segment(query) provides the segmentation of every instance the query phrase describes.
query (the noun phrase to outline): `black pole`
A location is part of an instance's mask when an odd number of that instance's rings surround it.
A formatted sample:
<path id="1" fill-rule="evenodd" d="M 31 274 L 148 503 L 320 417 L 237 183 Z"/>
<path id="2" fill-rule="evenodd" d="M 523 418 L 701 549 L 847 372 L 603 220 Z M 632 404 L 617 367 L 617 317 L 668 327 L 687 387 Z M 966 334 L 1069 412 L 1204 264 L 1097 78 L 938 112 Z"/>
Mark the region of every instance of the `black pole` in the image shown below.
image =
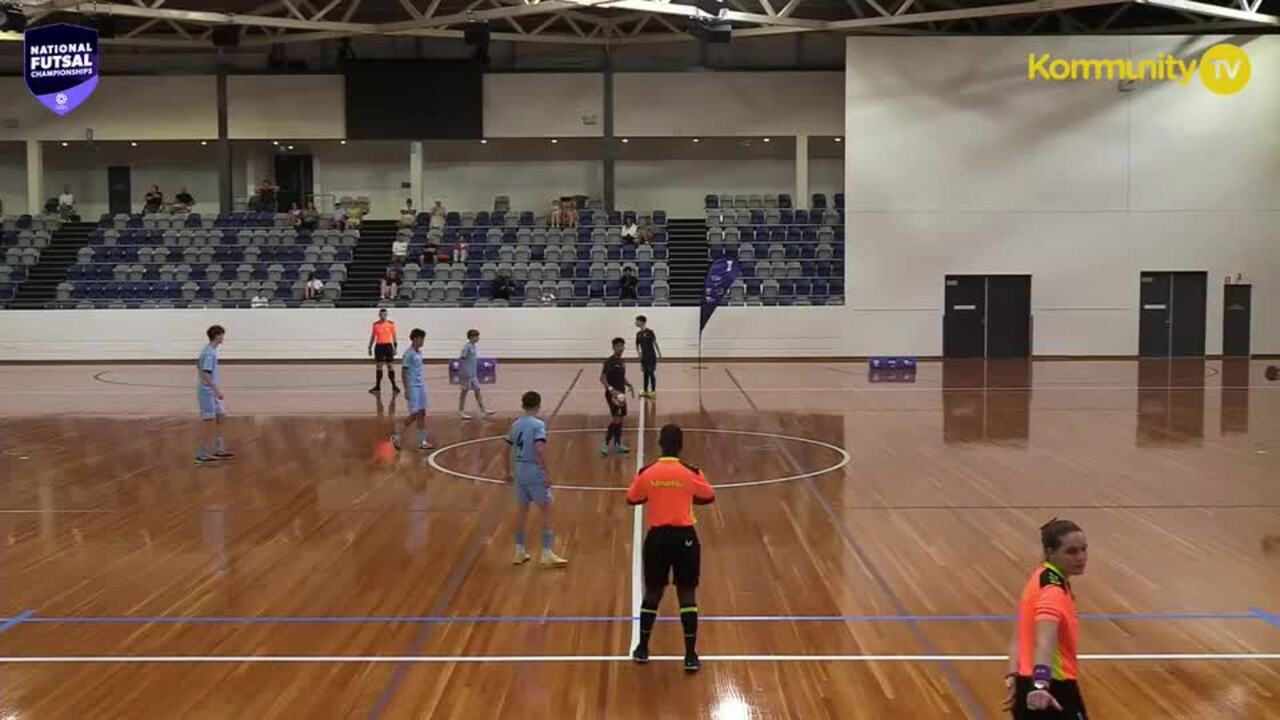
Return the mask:
<path id="1" fill-rule="evenodd" d="M 234 206 L 232 175 L 232 156 L 228 133 L 228 110 L 227 69 L 225 64 L 220 62 L 218 68 L 216 81 L 217 93 L 217 125 L 218 129 L 217 146 L 219 185 L 219 201 L 220 211 L 225 214 L 233 212 Z"/>
<path id="2" fill-rule="evenodd" d="M 615 210 L 615 176 L 616 152 L 614 136 L 614 72 L 611 56 L 606 49 L 603 82 L 602 124 L 603 128 L 602 167 L 602 199 L 605 210 L 610 213 Z"/>

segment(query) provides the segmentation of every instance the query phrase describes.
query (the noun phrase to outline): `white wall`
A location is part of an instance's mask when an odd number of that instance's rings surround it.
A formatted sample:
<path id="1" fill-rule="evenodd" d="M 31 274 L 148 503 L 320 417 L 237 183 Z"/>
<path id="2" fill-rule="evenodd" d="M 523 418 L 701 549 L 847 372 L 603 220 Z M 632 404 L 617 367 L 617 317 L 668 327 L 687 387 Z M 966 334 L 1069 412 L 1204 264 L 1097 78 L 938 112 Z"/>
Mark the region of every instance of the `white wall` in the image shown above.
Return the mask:
<path id="1" fill-rule="evenodd" d="M 1280 75 L 1280 38 L 1262 37 L 1246 45 L 1253 64 L 1253 82 L 1241 93 L 1226 98 L 1198 86 L 1149 85 L 1121 94 L 1114 83 L 1034 83 L 1025 78 L 1028 52 L 1049 52 L 1062 57 L 1153 57 L 1159 52 L 1199 52 L 1215 43 L 1215 38 L 851 38 L 848 43 L 846 188 L 848 208 L 847 296 L 853 329 L 846 346 L 850 352 L 902 352 L 940 354 L 943 276 L 948 273 L 1032 273 L 1035 354 L 1135 354 L 1137 349 L 1139 273 L 1144 270 L 1206 270 L 1210 278 L 1206 350 L 1212 354 L 1221 351 L 1222 277 L 1241 271 L 1253 281 L 1255 308 L 1274 307 L 1280 300 L 1280 139 L 1274 131 L 1280 112 L 1280 84 L 1264 80 Z M 1255 312 L 1252 348 L 1259 353 L 1280 351 L 1280 325 Z"/>
<path id="2" fill-rule="evenodd" d="M 185 185 L 197 200 L 197 212 L 216 213 L 219 207 L 216 147 L 214 142 L 202 147 L 197 142 L 142 142 L 135 148 L 125 143 L 101 143 L 90 147 L 82 143 L 63 148 L 59 143 L 44 143 L 44 197 L 59 195 L 64 186 L 69 186 L 76 197 L 77 209 L 84 220 L 95 220 L 108 210 L 107 168 L 111 166 L 127 166 L 131 168 L 133 212 L 140 211 L 143 198 L 152 183 L 159 184 L 167 202 Z"/>
<path id="3" fill-rule="evenodd" d="M 509 195 L 514 210 L 550 211 L 551 199 L 570 194 L 600 195 L 602 185 L 600 161 L 586 160 L 531 162 L 434 162 L 429 159 L 424 164 L 424 197 L 429 205 L 439 198 L 448 207 L 463 210 L 491 209 L 495 195 Z"/>
<path id="4" fill-rule="evenodd" d="M 216 96 L 216 79 L 212 76 L 103 76 L 93 95 L 79 108 L 65 116 L 59 116 L 43 106 L 30 95 L 21 77 L 0 77 L 0 96 L 7 99 L 0 111 L 0 139 L 86 140 L 86 131 L 92 130 L 97 141 L 128 140 L 212 139 L 217 137 Z"/>
<path id="5" fill-rule="evenodd" d="M 491 138 L 506 137 L 600 137 L 603 133 L 603 75 L 589 73 L 539 73 L 535 74 L 488 74 L 484 76 L 484 135 Z"/>
<path id="6" fill-rule="evenodd" d="M 673 217 L 697 217 L 702 215 L 705 195 L 711 193 L 794 193 L 795 183 L 794 159 L 764 159 L 740 160 L 717 159 L 692 160 L 618 161 L 616 168 L 616 196 L 619 207 L 638 209 L 664 209 Z M 810 158 L 810 192 L 834 193 L 843 190 L 843 161 L 833 158 Z"/>
<path id="7" fill-rule="evenodd" d="M 19 215 L 27 212 L 26 148 L 24 143 L 16 142 L 0 142 L 0 200 L 3 204 L 3 215 Z"/>
<path id="8" fill-rule="evenodd" d="M 842 135 L 844 114 L 842 84 L 843 72 L 711 72 L 707 73 L 620 73 L 615 76 L 615 133 L 619 136 L 681 136 Z"/>
<path id="9" fill-rule="evenodd" d="M 234 139 L 273 139 L 292 140 L 338 138 L 346 137 L 344 77 L 340 75 L 295 75 L 291 76 L 233 75 L 228 77 L 228 136 Z"/>

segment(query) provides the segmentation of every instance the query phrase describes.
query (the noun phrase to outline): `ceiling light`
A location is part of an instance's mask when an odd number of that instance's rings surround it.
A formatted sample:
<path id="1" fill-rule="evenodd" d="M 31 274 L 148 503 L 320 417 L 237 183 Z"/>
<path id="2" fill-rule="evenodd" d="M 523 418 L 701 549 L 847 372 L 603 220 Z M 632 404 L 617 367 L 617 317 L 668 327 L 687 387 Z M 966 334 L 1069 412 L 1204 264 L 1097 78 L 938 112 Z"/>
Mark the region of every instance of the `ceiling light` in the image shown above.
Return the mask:
<path id="1" fill-rule="evenodd" d="M 771 138 L 767 137 L 765 137 L 761 140 L 765 143 L 769 143 L 771 142 Z"/>
<path id="2" fill-rule="evenodd" d="M 344 147 L 347 143 L 347 141 L 345 140 L 341 140 L 340 143 L 340 145 L 344 145 Z"/>
<path id="3" fill-rule="evenodd" d="M 280 144 L 279 141 L 272 141 L 272 145 L 274 146 L 278 146 Z"/>
<path id="4" fill-rule="evenodd" d="M 69 145 L 69 143 L 64 141 L 65 142 L 61 142 L 61 146 L 64 147 L 68 147 Z"/>
<path id="5" fill-rule="evenodd" d="M 844 138 L 839 137 L 835 137 L 834 140 L 837 143 L 841 143 L 843 139 Z"/>
<path id="6" fill-rule="evenodd" d="M 138 143 L 136 142 L 131 142 L 130 145 L 132 147 L 138 147 Z"/>
<path id="7" fill-rule="evenodd" d="M 697 138 L 693 138 L 692 141 L 694 143 L 699 143 L 701 139 Z"/>
<path id="8" fill-rule="evenodd" d="M 203 146 L 207 146 L 207 141 L 200 141 L 200 145 Z"/>
<path id="9" fill-rule="evenodd" d="M 554 138 L 549 141 L 553 144 L 557 144 L 558 143 L 558 139 L 554 139 Z"/>
<path id="10" fill-rule="evenodd" d="M 289 145 L 288 147 L 287 145 L 287 149 L 291 151 L 294 150 L 294 146 L 293 145 Z"/>
<path id="11" fill-rule="evenodd" d="M 488 140 L 486 139 L 481 139 L 480 142 L 482 145 L 486 145 L 488 144 Z"/>
<path id="12" fill-rule="evenodd" d="M 625 138 L 622 138 L 621 141 L 624 144 L 629 143 L 629 139 Z"/>

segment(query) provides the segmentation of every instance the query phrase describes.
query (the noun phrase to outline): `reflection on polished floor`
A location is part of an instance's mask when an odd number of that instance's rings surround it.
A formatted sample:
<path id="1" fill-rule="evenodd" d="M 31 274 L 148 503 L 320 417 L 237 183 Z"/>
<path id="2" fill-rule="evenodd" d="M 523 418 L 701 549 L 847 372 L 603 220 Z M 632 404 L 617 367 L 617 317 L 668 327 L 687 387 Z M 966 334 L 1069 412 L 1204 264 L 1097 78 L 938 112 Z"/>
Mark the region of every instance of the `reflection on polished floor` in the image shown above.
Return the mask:
<path id="1" fill-rule="evenodd" d="M 491 423 L 457 421 L 443 366 L 430 367 L 432 456 L 391 450 L 386 434 L 404 404 L 366 394 L 368 367 L 227 365 L 231 464 L 193 468 L 193 379 L 188 366 L 0 366 L 0 718 L 680 718 L 1000 718 L 1002 663 L 1016 594 L 1037 560 L 1036 527 L 1055 515 L 1078 521 L 1090 535 L 1091 569 L 1075 586 L 1083 614 L 1083 687 L 1095 718 L 1275 719 L 1280 690 L 1280 387 L 1263 379 L 1264 362 L 1178 361 L 927 363 L 899 382 L 870 382 L 861 363 L 666 364 L 660 369 L 661 395 L 627 419 L 632 448 L 644 422 L 644 454 L 602 460 L 595 454 L 606 422 L 594 365 L 511 365 L 485 394 L 503 413 Z M 635 667 L 624 660 L 633 629 L 633 514 L 620 493 L 641 461 L 654 459 L 654 428 L 670 421 L 691 429 L 685 455 L 722 488 L 717 503 L 698 512 L 704 555 L 700 674 L 685 678 L 674 661 Z M 501 437 L 524 389 L 541 390 L 552 433 L 548 456 L 557 484 L 557 543 L 573 563 L 560 573 L 510 565 L 511 490 L 483 480 L 501 477 Z M 655 655 L 676 655 L 681 639 L 670 596 L 654 640 Z"/>

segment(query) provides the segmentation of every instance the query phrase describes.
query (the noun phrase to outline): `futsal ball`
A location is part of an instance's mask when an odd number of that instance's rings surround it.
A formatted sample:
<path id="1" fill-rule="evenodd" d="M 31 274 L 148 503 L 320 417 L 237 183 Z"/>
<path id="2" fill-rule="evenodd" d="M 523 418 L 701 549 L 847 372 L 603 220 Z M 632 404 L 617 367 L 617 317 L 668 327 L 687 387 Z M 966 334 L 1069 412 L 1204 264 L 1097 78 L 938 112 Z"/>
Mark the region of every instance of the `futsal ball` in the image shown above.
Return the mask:
<path id="1" fill-rule="evenodd" d="M 620 392 L 616 392 L 614 396 L 614 400 L 616 405 L 626 405 L 626 397 L 625 393 Z"/>
<path id="2" fill-rule="evenodd" d="M 1280 378 L 1280 367 L 1272 365 L 1266 367 L 1265 374 L 1265 378 L 1269 381 L 1275 381 Z"/>
<path id="3" fill-rule="evenodd" d="M 540 296 L 541 303 L 549 305 L 553 305 L 557 302 L 557 297 L 555 293 L 551 292 L 543 292 Z"/>

